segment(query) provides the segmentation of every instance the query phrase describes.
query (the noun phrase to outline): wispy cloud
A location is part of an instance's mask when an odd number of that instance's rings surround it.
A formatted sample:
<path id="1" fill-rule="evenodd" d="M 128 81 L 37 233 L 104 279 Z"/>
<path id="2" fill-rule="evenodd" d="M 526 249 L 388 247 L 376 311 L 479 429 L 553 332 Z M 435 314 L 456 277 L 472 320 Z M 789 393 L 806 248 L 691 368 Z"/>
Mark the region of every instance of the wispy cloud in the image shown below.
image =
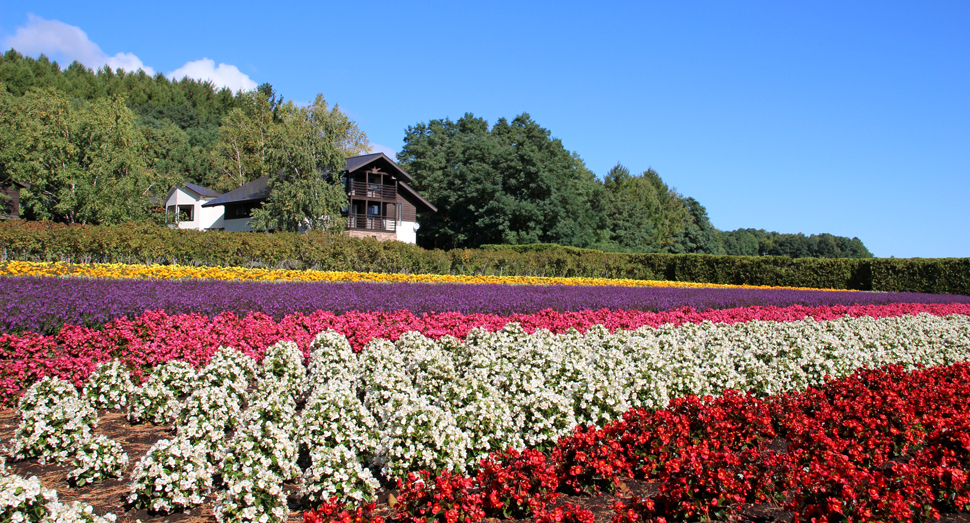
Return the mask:
<path id="1" fill-rule="evenodd" d="M 179 79 L 186 77 L 202 80 L 211 80 L 216 86 L 227 87 L 234 91 L 255 89 L 258 85 L 235 66 L 223 63 L 216 66 L 214 60 L 203 58 L 204 59 L 189 62 L 166 75 L 173 79 Z"/>
<path id="2" fill-rule="evenodd" d="M 121 68 L 127 71 L 143 70 L 150 75 L 154 75 L 154 69 L 146 65 L 133 53 L 119 53 L 110 57 L 95 43 L 90 40 L 85 32 L 78 27 L 55 20 L 48 20 L 29 13 L 26 26 L 18 28 L 14 34 L 4 39 L 3 46 L 6 50 L 12 48 L 23 54 L 32 56 L 43 54 L 66 65 L 76 60 L 89 68 L 98 69 L 106 65 L 114 69 Z"/>
<path id="3" fill-rule="evenodd" d="M 384 146 L 379 144 L 370 143 L 370 152 L 375 153 L 382 152 L 395 162 L 397 162 L 396 155 L 397 151 L 389 147 Z"/>
<path id="4" fill-rule="evenodd" d="M 110 56 L 95 43 L 90 40 L 85 32 L 78 27 L 56 20 L 48 20 L 29 13 L 27 24 L 17 29 L 14 34 L 5 38 L 2 43 L 4 50 L 12 48 L 27 56 L 38 56 L 42 53 L 64 65 L 77 61 L 89 68 L 98 69 L 106 65 L 113 69 L 121 68 L 126 71 L 135 71 L 140 69 L 151 75 L 155 75 L 155 69 L 144 64 L 134 53 L 120 53 Z M 199 80 L 210 80 L 217 87 L 227 87 L 234 91 L 255 89 L 257 84 L 235 66 L 223 63 L 216 65 L 214 60 L 204 58 L 186 63 L 181 67 L 166 74 L 169 78 L 180 79 L 187 77 Z"/>

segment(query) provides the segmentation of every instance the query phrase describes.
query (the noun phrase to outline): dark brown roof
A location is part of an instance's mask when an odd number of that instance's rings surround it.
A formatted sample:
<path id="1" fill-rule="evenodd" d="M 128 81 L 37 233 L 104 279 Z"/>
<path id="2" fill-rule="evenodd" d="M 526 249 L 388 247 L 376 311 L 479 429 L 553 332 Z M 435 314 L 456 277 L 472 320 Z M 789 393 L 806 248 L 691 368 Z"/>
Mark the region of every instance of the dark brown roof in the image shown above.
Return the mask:
<path id="1" fill-rule="evenodd" d="M 269 197 L 270 193 L 270 188 L 268 183 L 269 177 L 263 176 L 238 188 L 228 192 L 208 202 L 202 204 L 202 207 L 210 207 L 232 203 L 237 203 L 263 200 Z"/>
<path id="2" fill-rule="evenodd" d="M 392 172 L 399 179 L 406 181 L 412 181 L 412 176 L 401 168 L 393 160 L 383 153 L 371 153 L 371 154 L 356 156 L 348 158 L 345 170 L 348 172 L 353 172 L 375 164 L 379 164 Z"/>

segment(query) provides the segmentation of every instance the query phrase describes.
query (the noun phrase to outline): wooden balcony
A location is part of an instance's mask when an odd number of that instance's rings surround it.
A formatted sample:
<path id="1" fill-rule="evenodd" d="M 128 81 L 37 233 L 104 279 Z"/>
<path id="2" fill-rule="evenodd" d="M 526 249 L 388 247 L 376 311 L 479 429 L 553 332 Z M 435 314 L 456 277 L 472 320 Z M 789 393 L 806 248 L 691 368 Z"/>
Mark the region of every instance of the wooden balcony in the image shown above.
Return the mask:
<path id="1" fill-rule="evenodd" d="M 379 231 L 394 232 L 396 229 L 396 221 L 392 218 L 387 218 L 379 216 L 363 214 L 349 214 L 347 217 L 347 225 L 348 229 L 358 229 Z"/>
<path id="2" fill-rule="evenodd" d="M 396 185 L 375 183 L 367 183 L 353 180 L 348 183 L 348 196 L 353 197 L 360 197 L 373 198 L 385 200 L 396 200 L 397 194 L 397 190 Z"/>

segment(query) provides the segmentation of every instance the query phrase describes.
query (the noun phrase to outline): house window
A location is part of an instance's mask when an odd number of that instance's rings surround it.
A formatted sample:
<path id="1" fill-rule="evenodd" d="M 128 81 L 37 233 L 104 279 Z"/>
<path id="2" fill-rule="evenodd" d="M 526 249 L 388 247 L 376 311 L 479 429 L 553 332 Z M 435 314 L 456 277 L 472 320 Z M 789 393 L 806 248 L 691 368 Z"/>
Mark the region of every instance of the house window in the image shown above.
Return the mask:
<path id="1" fill-rule="evenodd" d="M 170 205 L 167 209 L 167 213 L 173 216 L 176 222 L 190 221 L 194 220 L 194 205 Z"/>
<path id="2" fill-rule="evenodd" d="M 248 203 L 226 204 L 225 217 L 227 219 L 242 219 L 251 217 L 252 211 L 257 205 L 253 203 L 249 202 Z"/>

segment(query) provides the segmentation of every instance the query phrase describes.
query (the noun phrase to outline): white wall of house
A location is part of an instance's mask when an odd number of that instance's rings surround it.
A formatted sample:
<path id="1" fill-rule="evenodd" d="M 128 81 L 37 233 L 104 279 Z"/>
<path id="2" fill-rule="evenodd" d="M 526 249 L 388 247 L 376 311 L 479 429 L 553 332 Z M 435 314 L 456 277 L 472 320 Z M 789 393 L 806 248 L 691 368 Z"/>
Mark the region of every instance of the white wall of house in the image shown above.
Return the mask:
<path id="1" fill-rule="evenodd" d="M 418 226 L 417 222 L 401 221 L 396 224 L 397 241 L 414 244 L 416 243 L 416 233 Z"/>
<path id="2" fill-rule="evenodd" d="M 166 202 L 167 221 L 171 227 L 176 227 L 182 229 L 194 229 L 201 230 L 222 228 L 224 207 L 220 206 L 205 208 L 201 205 L 212 198 L 203 198 L 191 191 L 187 191 L 182 188 L 177 188 Z M 182 208 L 183 212 L 191 209 L 190 220 L 178 220 L 179 214 L 174 210 Z"/>

